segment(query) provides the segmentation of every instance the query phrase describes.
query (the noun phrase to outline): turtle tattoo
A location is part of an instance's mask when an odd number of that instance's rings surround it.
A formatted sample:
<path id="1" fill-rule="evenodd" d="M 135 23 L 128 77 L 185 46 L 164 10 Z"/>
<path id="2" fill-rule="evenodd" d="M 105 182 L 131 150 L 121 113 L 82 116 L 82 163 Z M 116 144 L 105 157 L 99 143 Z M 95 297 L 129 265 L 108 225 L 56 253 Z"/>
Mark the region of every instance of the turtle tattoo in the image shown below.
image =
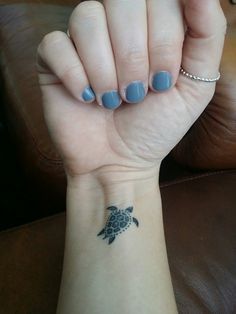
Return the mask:
<path id="1" fill-rule="evenodd" d="M 123 232 L 133 223 L 138 227 L 139 226 L 139 222 L 136 218 L 131 216 L 132 210 L 133 212 L 133 207 L 129 207 L 124 210 L 122 209 L 118 209 L 118 208 L 114 206 L 111 206 L 106 209 L 111 211 L 111 212 L 107 220 L 105 227 L 99 232 L 97 236 L 104 235 L 103 239 L 109 238 L 108 243 L 109 244 L 110 244 L 115 240 L 116 236 L 122 233 Z"/>

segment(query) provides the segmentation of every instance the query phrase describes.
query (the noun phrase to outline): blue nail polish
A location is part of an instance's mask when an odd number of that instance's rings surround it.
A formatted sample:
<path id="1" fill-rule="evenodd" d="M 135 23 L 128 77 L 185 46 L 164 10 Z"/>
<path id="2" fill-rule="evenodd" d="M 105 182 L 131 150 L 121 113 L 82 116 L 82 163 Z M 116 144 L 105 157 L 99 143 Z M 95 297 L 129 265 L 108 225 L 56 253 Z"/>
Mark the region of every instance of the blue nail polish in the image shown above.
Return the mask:
<path id="1" fill-rule="evenodd" d="M 152 83 L 152 87 L 157 91 L 165 91 L 169 89 L 171 87 L 172 83 L 172 77 L 170 73 L 166 71 L 160 71 L 154 75 Z"/>
<path id="2" fill-rule="evenodd" d="M 110 109 L 115 109 L 120 105 L 121 101 L 121 99 L 117 91 L 111 91 L 104 93 L 102 96 L 102 103 L 105 108 Z"/>
<path id="3" fill-rule="evenodd" d="M 139 81 L 135 82 L 130 83 L 126 89 L 126 98 L 128 102 L 133 103 L 138 103 L 144 100 L 146 94 L 144 85 L 142 82 L 138 82 Z"/>
<path id="4" fill-rule="evenodd" d="M 85 88 L 82 94 L 82 97 L 84 101 L 90 101 L 95 100 L 95 95 L 91 87 L 89 86 Z"/>

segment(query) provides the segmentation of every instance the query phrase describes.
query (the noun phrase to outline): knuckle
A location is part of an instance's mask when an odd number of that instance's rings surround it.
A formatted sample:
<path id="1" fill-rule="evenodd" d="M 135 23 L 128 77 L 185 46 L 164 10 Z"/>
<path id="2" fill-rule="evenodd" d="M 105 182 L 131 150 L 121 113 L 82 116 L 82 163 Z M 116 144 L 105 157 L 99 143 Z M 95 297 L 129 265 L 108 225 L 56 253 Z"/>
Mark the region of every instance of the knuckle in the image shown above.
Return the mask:
<path id="1" fill-rule="evenodd" d="M 104 8 L 103 5 L 98 1 L 83 1 L 85 2 L 81 2 L 73 11 L 71 19 L 73 20 L 73 18 L 88 19 L 92 18 L 97 17 L 100 12 L 105 9 Z"/>
<path id="2" fill-rule="evenodd" d="M 121 65 L 125 67 L 132 68 L 136 69 L 137 68 L 143 65 L 146 65 L 147 63 L 148 58 L 146 53 L 142 50 L 135 47 L 132 47 L 132 48 L 125 52 L 122 53 L 121 52 L 119 57 Z"/>
<path id="3" fill-rule="evenodd" d="M 163 54 L 167 55 L 171 55 L 176 54 L 177 50 L 177 49 L 181 49 L 184 39 L 185 38 L 180 38 L 174 37 L 176 38 L 171 38 L 171 37 L 167 39 L 168 38 L 162 37 L 164 38 L 159 38 L 151 43 L 150 44 L 149 48 L 150 54 L 155 55 Z"/>
<path id="4" fill-rule="evenodd" d="M 81 80 L 81 69 L 79 65 L 77 64 L 73 65 L 72 65 L 65 69 L 58 75 L 62 81 L 70 82 L 74 80 L 80 78 Z"/>
<path id="5" fill-rule="evenodd" d="M 223 11 L 220 18 L 219 24 L 224 35 L 226 34 L 227 30 L 227 25 L 228 27 L 227 23 L 227 20 L 224 14 L 223 15 Z"/>
<path id="6" fill-rule="evenodd" d="M 150 42 L 149 45 L 149 49 L 151 52 L 153 51 L 157 53 L 160 51 L 158 50 L 164 50 L 171 51 L 174 53 L 178 48 L 182 49 L 182 47 L 185 37 L 185 33 L 182 28 L 183 27 L 179 28 L 176 25 L 175 30 L 171 29 L 159 32 L 157 32 Z"/>
<path id="7" fill-rule="evenodd" d="M 53 31 L 53 32 L 46 34 L 43 38 L 37 50 L 42 52 L 50 46 L 52 46 L 58 43 L 58 42 L 62 42 L 67 36 L 66 34 L 60 31 Z"/>

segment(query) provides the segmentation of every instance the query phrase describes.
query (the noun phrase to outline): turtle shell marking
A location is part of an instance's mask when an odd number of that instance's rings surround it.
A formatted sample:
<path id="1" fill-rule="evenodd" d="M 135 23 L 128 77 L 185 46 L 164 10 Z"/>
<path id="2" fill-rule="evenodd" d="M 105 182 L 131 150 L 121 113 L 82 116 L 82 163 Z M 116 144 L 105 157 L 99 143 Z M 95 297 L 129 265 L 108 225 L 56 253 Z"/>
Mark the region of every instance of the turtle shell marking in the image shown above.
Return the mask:
<path id="1" fill-rule="evenodd" d="M 118 211 L 114 213 L 112 212 L 106 224 L 105 231 L 105 235 L 108 237 L 114 236 L 126 230 L 130 225 L 132 221 L 132 218 L 127 212 L 118 210 Z"/>
<path id="2" fill-rule="evenodd" d="M 97 236 L 104 235 L 103 239 L 109 238 L 108 244 L 111 244 L 115 239 L 117 235 L 122 233 L 123 232 L 133 223 L 138 227 L 139 226 L 139 222 L 136 218 L 131 216 L 132 210 L 133 212 L 133 207 L 129 207 L 124 210 L 120 210 L 115 207 L 116 206 L 112 206 L 110 207 L 106 208 L 112 212 L 109 216 L 105 226 L 98 234 Z"/>

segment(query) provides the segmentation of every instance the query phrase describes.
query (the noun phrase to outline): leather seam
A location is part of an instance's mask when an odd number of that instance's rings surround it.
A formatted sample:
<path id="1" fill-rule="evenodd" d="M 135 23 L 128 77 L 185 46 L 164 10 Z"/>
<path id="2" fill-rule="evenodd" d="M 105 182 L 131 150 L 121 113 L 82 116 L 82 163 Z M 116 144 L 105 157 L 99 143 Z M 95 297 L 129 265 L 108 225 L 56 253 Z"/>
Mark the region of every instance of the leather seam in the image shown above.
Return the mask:
<path id="1" fill-rule="evenodd" d="M 177 184 L 186 182 L 191 181 L 198 180 L 207 177 L 209 177 L 222 174 L 236 174 L 236 169 L 233 169 L 229 170 L 222 170 L 211 172 L 206 173 L 194 176 L 190 176 L 179 179 L 174 180 L 170 182 L 171 181 L 164 183 L 160 183 L 160 188 L 164 189 L 165 188 L 171 186 L 173 186 Z"/>

